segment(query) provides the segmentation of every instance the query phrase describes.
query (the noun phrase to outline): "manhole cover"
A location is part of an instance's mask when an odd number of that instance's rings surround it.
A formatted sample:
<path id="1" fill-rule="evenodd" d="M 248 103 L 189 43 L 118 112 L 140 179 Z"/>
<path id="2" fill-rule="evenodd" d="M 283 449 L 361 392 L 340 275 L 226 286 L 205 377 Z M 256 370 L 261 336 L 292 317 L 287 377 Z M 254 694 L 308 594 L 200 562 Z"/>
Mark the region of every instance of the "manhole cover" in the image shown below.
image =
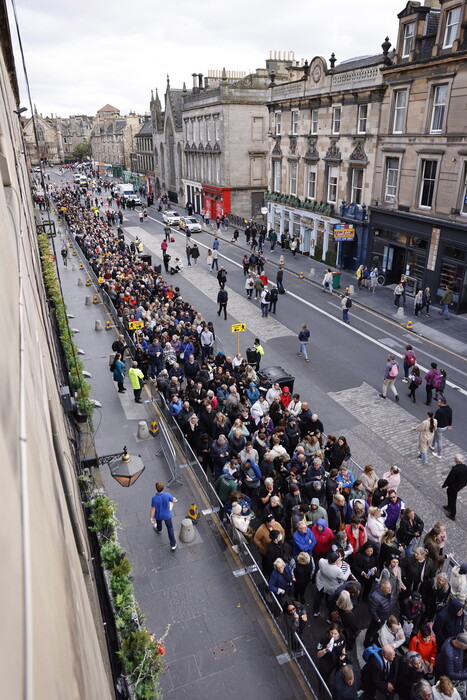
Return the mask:
<path id="1" fill-rule="evenodd" d="M 213 656 L 217 660 L 222 658 L 235 652 L 236 650 L 234 644 L 231 642 L 227 642 L 217 646 L 212 649 Z"/>

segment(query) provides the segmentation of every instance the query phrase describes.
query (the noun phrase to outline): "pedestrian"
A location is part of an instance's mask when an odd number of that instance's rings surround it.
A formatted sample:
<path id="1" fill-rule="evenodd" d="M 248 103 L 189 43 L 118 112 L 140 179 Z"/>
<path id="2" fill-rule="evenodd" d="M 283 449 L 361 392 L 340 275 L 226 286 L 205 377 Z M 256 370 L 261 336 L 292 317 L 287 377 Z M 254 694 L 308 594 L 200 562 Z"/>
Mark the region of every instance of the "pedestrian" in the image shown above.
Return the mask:
<path id="1" fill-rule="evenodd" d="M 150 520 L 154 527 L 155 531 L 160 535 L 162 531 L 162 523 L 165 522 L 172 551 L 176 551 L 177 547 L 172 520 L 172 513 L 173 505 L 177 502 L 176 498 L 164 490 L 164 483 L 159 481 L 155 483 L 156 494 L 152 497 L 150 515 Z"/>
<path id="2" fill-rule="evenodd" d="M 427 411 L 427 418 L 420 423 L 415 427 L 411 429 L 419 433 L 418 444 L 418 456 L 422 464 L 427 464 L 427 458 L 428 448 L 432 445 L 437 424 L 437 422 L 433 417 L 433 411 Z"/>
<path id="3" fill-rule="evenodd" d="M 375 586 L 368 597 L 368 605 L 370 616 L 370 623 L 364 639 L 364 648 L 368 647 L 373 643 L 381 628 L 388 618 L 391 613 L 392 600 L 391 593 L 391 585 L 388 580 L 383 579 L 374 585 Z"/>
<path id="4" fill-rule="evenodd" d="M 238 241 L 239 233 L 238 229 L 235 229 L 232 236 L 231 241 L 231 243 L 235 243 Z"/>
<path id="5" fill-rule="evenodd" d="M 262 290 L 260 296 L 260 303 L 261 307 L 262 317 L 268 317 L 270 300 L 270 293 L 266 285 Z"/>
<path id="6" fill-rule="evenodd" d="M 170 242 L 171 234 L 171 227 L 168 225 L 167 224 L 164 228 L 164 234 L 165 238 L 164 239 L 166 243 Z"/>
<path id="7" fill-rule="evenodd" d="M 166 273 L 169 274 L 169 265 L 171 258 L 171 256 L 166 252 L 168 251 L 164 251 L 163 256 L 163 260 L 164 268 Z"/>
<path id="8" fill-rule="evenodd" d="M 64 266 L 67 267 L 68 251 L 66 245 L 63 245 L 62 250 L 61 248 L 61 253 Z"/>
<path id="9" fill-rule="evenodd" d="M 400 307 L 403 294 L 404 290 L 404 288 L 401 282 L 399 282 L 396 286 L 393 293 L 394 297 L 394 305 L 398 308 Z"/>
<path id="10" fill-rule="evenodd" d="M 447 517 L 454 521 L 455 521 L 457 509 L 457 496 L 460 491 L 467 486 L 467 466 L 463 462 L 463 456 L 460 454 L 456 454 L 454 458 L 455 465 L 451 469 L 444 482 L 442 488 L 447 488 L 447 495 L 448 505 L 443 507 L 447 512 Z"/>
<path id="11" fill-rule="evenodd" d="M 219 240 L 217 236 L 214 239 L 213 244 L 213 248 L 212 246 L 213 251 L 215 250 L 219 250 Z"/>
<path id="12" fill-rule="evenodd" d="M 378 279 L 378 268 L 375 266 L 370 270 L 369 274 L 369 278 L 370 292 L 374 294 L 378 283 L 377 277 Z"/>
<path id="13" fill-rule="evenodd" d="M 130 369 L 128 373 L 131 385 L 133 389 L 135 403 L 144 403 L 141 399 L 141 393 L 143 384 L 144 376 L 143 372 L 138 367 L 138 363 L 134 360 Z"/>
<path id="14" fill-rule="evenodd" d="M 211 249 L 208 249 L 206 256 L 206 262 L 209 272 L 213 271 L 212 270 L 213 260 L 212 253 Z"/>
<path id="15" fill-rule="evenodd" d="M 289 596 L 290 597 L 292 593 L 293 581 L 293 575 L 289 565 L 285 563 L 283 559 L 279 558 L 274 561 L 274 568 L 269 580 L 268 589 L 275 594 L 280 604 L 282 605 L 285 598 Z"/>
<path id="16" fill-rule="evenodd" d="M 439 371 L 437 368 L 437 362 L 431 362 L 430 369 L 425 376 L 426 390 L 426 405 L 430 405 L 432 401 L 432 395 L 433 389 L 438 387 L 441 383 L 441 376 Z"/>
<path id="17" fill-rule="evenodd" d="M 251 273 L 249 273 L 245 281 L 245 287 L 248 300 L 249 298 L 251 300 L 254 287 L 254 283 L 255 281 Z"/>
<path id="18" fill-rule="evenodd" d="M 290 245 L 290 249 L 292 252 L 292 257 L 294 258 L 296 257 L 296 253 L 298 246 L 298 242 L 297 238 L 294 237 L 291 242 Z"/>
<path id="19" fill-rule="evenodd" d="M 416 364 L 416 357 L 412 347 L 409 343 L 406 347 L 403 357 L 404 377 L 401 382 L 407 383 L 408 381 L 409 372 L 410 368 Z"/>
<path id="20" fill-rule="evenodd" d="M 452 429 L 452 409 L 448 406 L 445 398 L 441 397 L 438 401 L 438 407 L 434 415 L 434 418 L 437 423 L 437 425 L 432 447 L 433 455 L 438 458 L 442 458 L 443 436 L 446 431 Z"/>
<path id="21" fill-rule="evenodd" d="M 111 366 L 111 371 L 113 371 L 113 378 L 116 383 L 117 381 L 118 389 L 118 393 L 125 393 L 126 390 L 124 386 L 125 369 L 125 365 L 122 359 L 122 355 L 117 352 L 115 356 L 114 360 Z"/>
<path id="22" fill-rule="evenodd" d="M 283 279 L 284 271 L 281 267 L 277 269 L 276 278 L 276 284 L 278 289 L 278 293 L 281 294 L 285 293 L 285 290 L 283 284 Z"/>
<path id="23" fill-rule="evenodd" d="M 343 318 L 343 322 L 350 325 L 349 311 L 352 306 L 352 300 L 350 296 L 350 291 L 346 290 L 345 294 L 342 297 L 341 302 L 341 306 Z"/>
<path id="24" fill-rule="evenodd" d="M 396 402 L 399 402 L 399 396 L 396 389 L 395 384 L 399 371 L 399 367 L 397 362 L 395 361 L 395 357 L 392 353 L 387 356 L 387 362 L 384 375 L 383 382 L 382 391 L 379 395 L 381 398 L 386 399 L 387 391 L 389 387 L 394 395 Z"/>
<path id="25" fill-rule="evenodd" d="M 191 257 L 192 257 L 194 261 L 194 265 L 197 265 L 197 261 L 200 255 L 200 252 L 196 242 L 195 242 L 191 248 Z"/>
<path id="26" fill-rule="evenodd" d="M 421 312 L 423 305 L 423 291 L 419 290 L 416 295 L 414 299 L 414 313 L 417 318 Z"/>
<path id="27" fill-rule="evenodd" d="M 224 267 L 221 267 L 218 271 L 217 278 L 219 285 L 220 289 L 224 289 L 226 283 L 227 277 L 227 273 Z"/>
<path id="28" fill-rule="evenodd" d="M 356 272 L 357 286 L 360 291 L 362 287 L 363 277 L 364 265 L 360 265 L 357 270 Z"/>
<path id="29" fill-rule="evenodd" d="M 332 272 L 330 268 L 328 268 L 325 273 L 323 279 L 322 283 L 323 287 L 323 291 L 327 291 L 331 293 L 332 293 L 332 284 L 333 276 Z"/>
<path id="30" fill-rule="evenodd" d="M 352 667 L 350 664 L 346 664 L 337 671 L 334 678 L 331 690 L 332 690 L 332 698 L 335 700 L 358 700 L 359 696 L 359 687 Z"/>
<path id="31" fill-rule="evenodd" d="M 218 260 L 218 256 L 219 254 L 217 249 L 213 249 L 212 252 L 212 265 L 213 269 L 215 269 L 219 271 Z"/>
<path id="32" fill-rule="evenodd" d="M 310 332 L 306 324 L 303 324 L 300 331 L 298 335 L 299 345 L 299 349 L 298 353 L 297 353 L 299 357 L 304 356 L 306 362 L 309 362 L 309 356 L 308 358 L 307 348 L 310 336 Z"/>
<path id="33" fill-rule="evenodd" d="M 446 386 L 447 374 L 446 370 L 440 370 L 441 377 L 437 382 L 437 386 L 434 387 L 435 391 L 435 399 L 437 402 L 440 398 L 444 398 L 444 391 Z"/>
<path id="34" fill-rule="evenodd" d="M 242 260 L 242 263 L 244 275 L 246 278 L 249 272 L 250 262 L 249 256 L 246 254 L 245 254 Z"/>
<path id="35" fill-rule="evenodd" d="M 191 246 L 189 241 L 187 241 L 186 244 L 186 251 L 187 265 L 190 266 L 191 266 Z"/>
<path id="36" fill-rule="evenodd" d="M 260 364 L 261 360 L 265 353 L 263 348 L 260 342 L 259 338 L 255 338 L 255 340 L 253 344 L 253 348 L 256 350 L 257 356 L 256 366 L 255 368 L 257 372 L 260 368 Z"/>
<path id="37" fill-rule="evenodd" d="M 227 320 L 227 308 L 228 296 L 228 292 L 222 287 L 219 291 L 217 297 L 217 301 L 219 305 L 218 312 L 217 310 L 217 315 L 220 316 L 222 311 L 224 312 L 224 319 Z"/>
<path id="38" fill-rule="evenodd" d="M 408 397 L 412 399 L 413 403 L 416 403 L 415 393 L 418 388 L 422 383 L 422 380 L 418 366 L 413 366 L 408 379 L 409 383 L 409 392 Z"/>
<path id="39" fill-rule="evenodd" d="M 277 242 L 277 233 L 273 230 L 275 229 L 271 228 L 268 233 L 268 239 L 270 243 L 270 252 L 274 252 L 275 246 Z"/>
<path id="40" fill-rule="evenodd" d="M 461 631 L 455 636 L 449 637 L 440 648 L 437 655 L 435 665 L 435 670 L 436 678 L 446 677 L 455 682 L 467 681 L 467 665 L 465 660 L 465 656 L 467 651 L 467 632 Z"/>
<path id="41" fill-rule="evenodd" d="M 426 307 L 426 316 L 430 317 L 430 313 L 429 313 L 431 302 L 431 296 L 430 287 L 426 287 L 424 291 L 423 290 L 422 303 L 422 309 Z"/>
<path id="42" fill-rule="evenodd" d="M 276 306 L 278 299 L 278 291 L 277 286 L 273 283 L 271 283 L 270 298 L 269 312 L 272 313 L 276 314 Z"/>
<path id="43" fill-rule="evenodd" d="M 317 653 L 316 655 L 318 660 L 317 667 L 325 682 L 329 683 L 333 671 L 337 670 L 342 666 L 346 659 L 346 645 L 341 626 L 336 622 L 331 622 L 327 629 L 327 633 L 318 642 L 316 649 Z"/>
<path id="44" fill-rule="evenodd" d="M 144 215 L 142 210 L 140 210 L 139 215 L 139 219 L 140 223 L 143 223 L 144 221 Z"/>
<path id="45" fill-rule="evenodd" d="M 441 311 L 438 313 L 444 316 L 445 320 L 449 320 L 450 318 L 449 310 L 449 306 L 453 304 L 453 293 L 451 288 L 447 284 L 444 288 L 444 293 L 440 301 L 441 307 Z"/>

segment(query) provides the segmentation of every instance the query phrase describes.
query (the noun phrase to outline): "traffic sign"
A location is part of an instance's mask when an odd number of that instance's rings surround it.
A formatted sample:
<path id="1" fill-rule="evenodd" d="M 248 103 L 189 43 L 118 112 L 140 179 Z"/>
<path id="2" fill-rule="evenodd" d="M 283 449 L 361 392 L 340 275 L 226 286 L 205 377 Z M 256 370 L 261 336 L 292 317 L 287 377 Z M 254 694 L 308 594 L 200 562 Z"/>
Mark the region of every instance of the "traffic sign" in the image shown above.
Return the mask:
<path id="1" fill-rule="evenodd" d="M 233 333 L 237 333 L 246 331 L 246 324 L 244 323 L 240 323 L 236 324 L 233 324 L 231 327 Z"/>
<path id="2" fill-rule="evenodd" d="M 128 322 L 128 329 L 131 330 L 136 330 L 144 328 L 145 324 L 144 321 L 138 320 L 140 321 L 132 321 Z"/>

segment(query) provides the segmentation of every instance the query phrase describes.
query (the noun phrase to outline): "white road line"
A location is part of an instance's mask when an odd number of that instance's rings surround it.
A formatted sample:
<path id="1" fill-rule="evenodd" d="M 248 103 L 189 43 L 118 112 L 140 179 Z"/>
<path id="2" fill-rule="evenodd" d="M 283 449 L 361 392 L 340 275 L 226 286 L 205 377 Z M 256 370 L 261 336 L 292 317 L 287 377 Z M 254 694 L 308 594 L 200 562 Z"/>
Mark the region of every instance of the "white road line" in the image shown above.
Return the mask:
<path id="1" fill-rule="evenodd" d="M 392 348 L 376 339 L 370 337 L 363 332 L 351 325 L 346 324 L 341 320 L 337 318 L 323 309 L 300 297 L 288 289 L 286 293 L 298 301 L 350 331 L 362 337 L 365 341 L 370 342 L 399 358 L 403 359 L 403 354 L 396 351 Z M 467 391 L 447 379 L 446 385 L 456 390 L 467 397 Z M 219 256 L 236 266 L 242 268 L 242 264 L 235 261 L 223 254 L 219 252 Z M 418 364 L 420 371 L 427 372 L 428 368 Z M 198 246 L 208 249 L 210 247 L 197 241 Z M 147 217 L 155 221 L 161 225 L 166 225 L 151 217 Z M 184 235 L 179 232 L 180 235 Z"/>

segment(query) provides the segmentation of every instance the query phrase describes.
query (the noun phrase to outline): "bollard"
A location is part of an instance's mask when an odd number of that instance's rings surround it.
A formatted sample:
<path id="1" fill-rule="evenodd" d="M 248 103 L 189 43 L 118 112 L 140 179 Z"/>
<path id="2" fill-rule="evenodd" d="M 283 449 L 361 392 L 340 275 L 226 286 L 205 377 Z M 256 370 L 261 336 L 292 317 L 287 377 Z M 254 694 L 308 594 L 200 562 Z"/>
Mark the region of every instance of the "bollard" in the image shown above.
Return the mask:
<path id="1" fill-rule="evenodd" d="M 399 307 L 397 310 L 396 314 L 396 318 L 402 319 L 405 318 L 404 308 L 403 307 Z"/>
<path id="2" fill-rule="evenodd" d="M 76 271 L 77 269 L 76 265 L 74 262 L 72 265 L 72 271 Z"/>
<path id="3" fill-rule="evenodd" d="M 98 331 L 102 331 L 103 329 L 102 322 L 100 320 L 96 320 L 95 323 L 95 330 Z"/>
<path id="4" fill-rule="evenodd" d="M 188 518 L 184 518 L 181 523 L 180 535 L 179 536 L 180 541 L 186 543 L 190 543 L 194 541 L 196 536 L 192 520 Z"/>
<path id="5" fill-rule="evenodd" d="M 91 297 L 87 296 L 86 295 L 85 301 L 85 305 L 92 305 Z"/>
<path id="6" fill-rule="evenodd" d="M 148 427 L 146 421 L 139 421 L 138 425 L 138 429 L 137 438 L 142 440 L 146 439 L 150 437 Z"/>
<path id="7" fill-rule="evenodd" d="M 349 289 L 350 295 L 353 296 L 355 292 L 354 285 L 351 284 L 348 289 Z"/>
<path id="8" fill-rule="evenodd" d="M 78 277 L 78 278 L 77 282 L 78 286 L 83 286 L 83 282 L 82 278 Z"/>
<path id="9" fill-rule="evenodd" d="M 299 277 L 300 279 L 304 279 L 304 273 L 303 271 L 299 273 Z"/>

